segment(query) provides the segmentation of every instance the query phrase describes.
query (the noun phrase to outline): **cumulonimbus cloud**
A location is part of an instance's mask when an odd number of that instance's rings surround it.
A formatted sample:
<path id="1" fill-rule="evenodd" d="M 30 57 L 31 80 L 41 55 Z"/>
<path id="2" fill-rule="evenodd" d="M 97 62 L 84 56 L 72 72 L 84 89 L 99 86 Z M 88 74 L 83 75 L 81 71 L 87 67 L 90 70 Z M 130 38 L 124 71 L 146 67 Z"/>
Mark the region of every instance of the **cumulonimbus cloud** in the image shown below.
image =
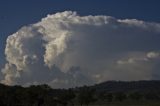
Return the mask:
<path id="1" fill-rule="evenodd" d="M 134 19 L 117 19 L 113 17 L 100 15 L 98 16 L 80 16 L 75 12 L 70 11 L 66 11 L 50 15 L 38 22 L 38 23 L 22 27 L 21 29 L 12 35 L 8 36 L 6 44 L 5 53 L 7 62 L 5 66 L 2 71 L 4 78 L 1 82 L 7 84 L 18 84 L 25 85 L 46 83 L 51 85 L 53 87 L 69 87 L 78 86 L 86 84 L 91 84 L 107 80 L 131 80 L 154 79 L 154 72 L 159 73 L 155 69 L 156 65 L 159 64 L 160 50 L 159 44 L 160 36 L 160 23 L 152 23 L 141 21 Z"/>

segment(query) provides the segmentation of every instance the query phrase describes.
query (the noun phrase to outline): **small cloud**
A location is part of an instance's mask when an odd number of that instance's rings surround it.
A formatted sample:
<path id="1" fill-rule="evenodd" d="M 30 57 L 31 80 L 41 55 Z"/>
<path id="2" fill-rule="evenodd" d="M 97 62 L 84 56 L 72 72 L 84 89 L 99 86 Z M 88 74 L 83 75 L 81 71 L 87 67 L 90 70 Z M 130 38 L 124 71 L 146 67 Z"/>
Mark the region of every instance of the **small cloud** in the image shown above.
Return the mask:
<path id="1" fill-rule="evenodd" d="M 160 53 L 158 52 L 149 52 L 148 54 L 147 52 L 147 57 L 150 58 L 156 58 L 160 57 Z"/>

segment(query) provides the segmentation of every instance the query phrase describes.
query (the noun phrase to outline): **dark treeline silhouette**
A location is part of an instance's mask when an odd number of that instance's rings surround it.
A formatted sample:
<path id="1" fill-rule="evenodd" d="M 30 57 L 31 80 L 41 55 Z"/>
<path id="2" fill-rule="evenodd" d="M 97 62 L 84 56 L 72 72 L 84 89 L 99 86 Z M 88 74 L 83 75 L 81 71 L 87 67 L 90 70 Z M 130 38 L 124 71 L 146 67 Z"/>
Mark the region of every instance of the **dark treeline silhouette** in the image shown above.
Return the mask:
<path id="1" fill-rule="evenodd" d="M 101 104 L 105 106 L 107 105 L 118 104 L 122 103 L 131 104 L 136 103 L 134 104 L 151 103 L 157 103 L 157 106 L 160 106 L 160 81 L 134 81 L 130 82 L 118 81 L 109 81 L 99 84 L 97 84 L 93 86 L 86 86 L 67 89 L 54 89 L 49 86 L 45 84 L 41 85 L 32 85 L 28 87 L 14 86 L 8 86 L 1 84 L 0 85 L 0 106 L 85 106 L 97 104 L 99 105 Z"/>

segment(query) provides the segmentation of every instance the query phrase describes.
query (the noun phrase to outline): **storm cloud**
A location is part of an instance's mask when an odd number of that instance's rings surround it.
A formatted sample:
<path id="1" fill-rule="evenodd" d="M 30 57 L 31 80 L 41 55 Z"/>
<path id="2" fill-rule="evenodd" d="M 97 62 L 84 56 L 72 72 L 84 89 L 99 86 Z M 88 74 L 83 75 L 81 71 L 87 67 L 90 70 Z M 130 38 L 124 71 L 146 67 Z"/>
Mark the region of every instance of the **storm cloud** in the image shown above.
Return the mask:
<path id="1" fill-rule="evenodd" d="M 160 76 L 160 72 L 158 72 L 158 66 L 160 63 L 160 24 L 156 23 L 146 22 L 134 19 L 117 19 L 113 17 L 100 15 L 98 16 L 80 16 L 75 12 L 70 11 L 67 11 L 49 15 L 45 18 L 43 18 L 40 22 L 23 27 L 13 34 L 7 37 L 5 52 L 7 62 L 4 68 L 2 69 L 3 79 L 1 82 L 9 85 L 20 84 L 26 86 L 32 84 L 39 84 L 46 83 L 54 87 L 64 87 L 62 88 L 71 87 L 92 84 L 108 80 L 145 80 L 156 79 Z"/>

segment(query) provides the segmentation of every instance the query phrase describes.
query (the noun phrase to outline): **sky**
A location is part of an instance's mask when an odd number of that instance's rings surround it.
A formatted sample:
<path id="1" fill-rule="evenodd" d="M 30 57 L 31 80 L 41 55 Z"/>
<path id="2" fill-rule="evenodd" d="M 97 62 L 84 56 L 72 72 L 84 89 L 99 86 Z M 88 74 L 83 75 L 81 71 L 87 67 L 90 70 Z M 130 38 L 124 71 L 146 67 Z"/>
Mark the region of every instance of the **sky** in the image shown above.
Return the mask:
<path id="1" fill-rule="evenodd" d="M 157 72 L 159 63 L 159 49 L 160 51 L 159 42 L 159 26 L 160 18 L 159 9 L 160 1 L 158 0 L 106 0 L 71 0 L 67 1 L 57 0 L 16 0 L 12 1 L 6 0 L 1 0 L 0 3 L 0 68 L 2 72 L 0 76 L 3 83 L 12 84 L 20 84 L 24 85 L 36 83 L 46 83 L 58 87 L 64 87 L 87 84 L 101 82 L 107 80 L 129 80 L 158 79 L 160 72 Z M 53 75 L 42 72 L 42 76 L 38 74 L 37 79 L 33 79 L 31 74 L 40 73 L 38 72 L 30 72 L 27 76 L 25 72 L 19 70 L 35 70 L 35 67 L 29 64 L 31 60 L 32 62 L 39 56 L 39 62 L 34 66 L 45 64 L 45 67 L 41 67 L 41 69 L 49 71 L 50 70 L 57 70 L 56 75 L 53 71 Z M 27 48 L 21 50 L 24 54 L 15 55 L 14 51 L 19 50 L 16 45 L 11 43 L 12 41 L 19 42 L 18 44 L 22 45 Z M 76 80 L 75 85 L 71 84 L 65 85 L 67 80 L 71 81 L 74 76 L 78 77 Z M 72 36 L 68 38 L 63 36 L 61 37 L 54 35 L 51 37 L 50 33 L 56 33 L 62 35 Z M 19 64 L 23 61 L 16 60 L 22 56 L 21 60 L 29 62 L 25 65 Z M 16 38 L 12 38 L 12 34 L 18 32 L 22 33 L 23 32 L 26 34 L 15 34 Z M 46 26 L 56 27 L 55 24 L 59 27 L 52 30 Z M 43 32 L 38 32 L 40 27 L 42 27 L 46 30 Z M 114 62 L 116 61 L 118 65 L 113 70 Z M 51 78 L 46 81 L 45 77 L 51 75 Z M 81 70 L 77 72 L 73 74 L 72 70 Z M 101 38 L 95 34 L 102 34 L 102 38 Z M 39 45 L 45 45 L 40 50 Z M 30 42 L 34 43 L 37 47 L 31 45 Z M 73 49 L 74 53 L 70 53 L 70 49 Z M 20 42 L 17 40 L 18 38 L 23 40 Z M 63 75 L 67 79 L 61 79 Z M 28 38 L 29 34 L 34 36 Z M 76 41 L 80 42 L 75 44 L 75 46 L 73 46 Z M 59 18 L 55 13 L 59 13 Z M 65 20 L 60 24 L 60 20 Z M 120 37 L 115 36 L 120 33 Z M 68 19 L 69 15 L 73 18 Z M 47 40 L 53 38 L 53 41 Z M 82 57 L 82 60 L 76 56 Z M 15 70 L 11 72 L 6 70 Z M 120 72 L 116 70 L 125 70 Z M 58 49 L 54 48 L 55 44 Z M 69 42 L 65 40 L 69 38 Z M 91 72 L 91 76 L 87 74 Z M 97 28 L 97 23 L 100 26 Z M 74 38 L 73 34 L 77 35 Z M 5 53 L 5 47 L 6 49 L 6 56 Z M 74 21 L 78 19 L 78 22 Z M 113 29 L 117 27 L 117 30 Z M 6 41 L 8 37 L 8 43 Z M 25 40 L 28 43 L 24 43 Z M 39 48 L 36 51 L 35 48 Z M 35 51 L 33 53 L 29 51 Z M 41 51 L 41 54 L 37 53 Z M 54 56 L 50 56 L 51 53 Z M 13 55 L 16 58 L 12 58 Z M 83 82 L 82 79 L 86 79 Z M 16 72 L 13 74 L 9 73 Z M 52 16 L 47 16 L 49 14 Z M 139 70 L 144 70 L 140 72 Z M 55 17 L 60 19 L 56 19 Z M 72 71 L 72 75 L 70 75 Z"/>

